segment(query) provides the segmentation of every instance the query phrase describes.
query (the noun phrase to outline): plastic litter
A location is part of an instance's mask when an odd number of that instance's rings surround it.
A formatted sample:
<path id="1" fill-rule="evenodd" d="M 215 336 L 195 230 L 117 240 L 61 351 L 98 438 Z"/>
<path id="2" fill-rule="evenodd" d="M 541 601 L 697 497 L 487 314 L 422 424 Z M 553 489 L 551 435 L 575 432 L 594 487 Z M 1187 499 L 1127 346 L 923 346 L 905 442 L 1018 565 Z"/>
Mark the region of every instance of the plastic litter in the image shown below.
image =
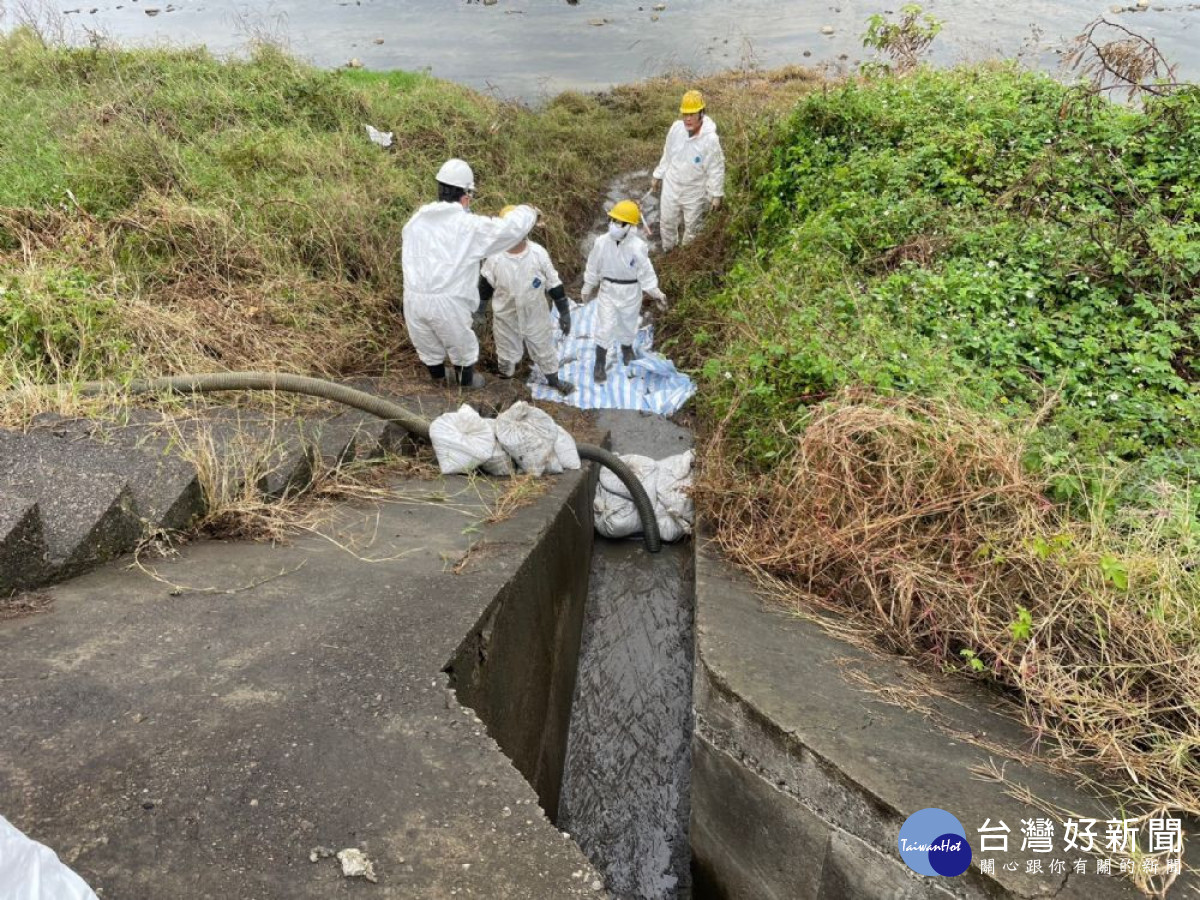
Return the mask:
<path id="1" fill-rule="evenodd" d="M 387 148 L 392 146 L 394 134 L 393 132 L 381 132 L 369 124 L 364 124 L 364 127 L 367 132 L 369 139 L 374 143 L 382 147 Z"/>
<path id="2" fill-rule="evenodd" d="M 59 860 L 54 851 L 42 844 L 27 837 L 0 815 L 0 894 L 7 900 L 98 900 L 97 896 L 79 876 Z"/>

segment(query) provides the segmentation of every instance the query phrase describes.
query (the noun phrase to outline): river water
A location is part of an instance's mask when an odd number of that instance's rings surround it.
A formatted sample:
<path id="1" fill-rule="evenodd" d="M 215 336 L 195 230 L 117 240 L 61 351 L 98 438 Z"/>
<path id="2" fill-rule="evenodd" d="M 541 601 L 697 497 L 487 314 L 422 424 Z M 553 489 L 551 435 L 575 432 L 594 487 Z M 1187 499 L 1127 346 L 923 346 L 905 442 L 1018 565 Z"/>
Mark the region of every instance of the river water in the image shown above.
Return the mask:
<path id="1" fill-rule="evenodd" d="M 900 6 L 868 0 L 508 0 L 284 0 L 251 4 L 241 0 L 15 0 L 0 4 L 0 27 L 36 15 L 49 30 L 80 44 L 96 33 L 127 45 L 162 44 L 205 45 L 219 55 L 242 52 L 251 40 L 267 38 L 317 66 L 333 68 L 357 59 L 366 68 L 420 70 L 505 96 L 534 102 L 568 89 L 596 90 L 670 71 L 708 72 L 750 63 L 768 68 L 789 63 L 845 68 L 864 58 L 861 40 L 868 16 Z M 1135 10 L 1136 0 L 1030 0 L 997 4 L 994 0 L 926 0 L 923 7 L 946 23 L 934 46 L 934 61 L 946 63 L 997 56 L 1020 56 L 1032 64 L 1053 70 L 1064 42 L 1101 14 L 1156 41 L 1168 59 L 1180 63 L 1180 77 L 1200 81 L 1200 2 L 1153 0 L 1148 10 Z"/>

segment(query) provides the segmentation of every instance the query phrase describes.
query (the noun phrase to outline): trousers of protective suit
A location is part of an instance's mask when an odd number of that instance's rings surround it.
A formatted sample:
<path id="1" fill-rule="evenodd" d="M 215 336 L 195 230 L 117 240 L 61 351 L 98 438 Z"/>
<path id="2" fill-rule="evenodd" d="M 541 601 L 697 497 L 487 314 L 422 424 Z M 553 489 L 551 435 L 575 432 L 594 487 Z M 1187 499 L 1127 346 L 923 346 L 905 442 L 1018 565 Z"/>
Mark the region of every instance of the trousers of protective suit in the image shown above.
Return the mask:
<path id="1" fill-rule="evenodd" d="M 659 225 L 661 245 L 664 252 L 672 249 L 679 243 L 678 234 L 681 224 L 683 228 L 682 244 L 687 245 L 695 238 L 701 229 L 709 204 L 702 190 L 698 195 L 682 196 L 666 182 L 662 189 L 660 220 Z"/>
<path id="2" fill-rule="evenodd" d="M 637 283 L 625 284 L 601 280 L 597 295 L 596 341 L 598 346 L 614 352 L 621 346 L 632 346 L 637 332 L 642 300 L 642 287 Z"/>
<path id="3" fill-rule="evenodd" d="M 527 346 L 531 361 L 537 364 L 544 374 L 556 373 L 559 367 L 548 308 L 544 296 L 534 298 L 532 302 L 525 298 L 497 291 L 492 304 L 494 333 L 497 359 L 514 365 L 520 362 Z"/>
<path id="4" fill-rule="evenodd" d="M 403 313 L 410 339 L 422 363 L 430 367 L 442 364 L 448 356 L 452 366 L 473 366 L 479 358 L 479 343 L 472 329 L 472 311 L 463 300 L 443 295 L 412 293 L 403 297 Z"/>

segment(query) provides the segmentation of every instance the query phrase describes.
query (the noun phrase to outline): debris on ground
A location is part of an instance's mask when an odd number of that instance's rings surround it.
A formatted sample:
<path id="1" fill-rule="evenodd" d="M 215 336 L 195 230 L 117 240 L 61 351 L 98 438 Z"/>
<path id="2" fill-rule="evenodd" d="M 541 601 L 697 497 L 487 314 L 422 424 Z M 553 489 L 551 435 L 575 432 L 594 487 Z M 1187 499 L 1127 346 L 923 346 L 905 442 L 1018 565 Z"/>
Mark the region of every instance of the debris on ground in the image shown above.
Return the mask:
<path id="1" fill-rule="evenodd" d="M 342 873 L 346 878 L 357 877 L 364 877 L 368 882 L 376 883 L 377 879 L 372 861 L 360 850 L 356 848 L 348 848 L 337 852 L 337 857 L 342 867 Z"/>

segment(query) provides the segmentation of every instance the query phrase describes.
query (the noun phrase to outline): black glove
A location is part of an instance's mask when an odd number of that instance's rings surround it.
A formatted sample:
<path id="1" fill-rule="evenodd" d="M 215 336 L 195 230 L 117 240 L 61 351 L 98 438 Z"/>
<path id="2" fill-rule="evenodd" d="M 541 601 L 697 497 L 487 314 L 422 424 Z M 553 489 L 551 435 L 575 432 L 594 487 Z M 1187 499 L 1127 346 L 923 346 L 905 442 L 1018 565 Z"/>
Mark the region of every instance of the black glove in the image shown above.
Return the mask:
<path id="1" fill-rule="evenodd" d="M 565 289 L 561 284 L 548 292 L 548 293 L 558 312 L 560 328 L 564 336 L 569 335 L 571 327 L 570 301 L 566 294 Z"/>

